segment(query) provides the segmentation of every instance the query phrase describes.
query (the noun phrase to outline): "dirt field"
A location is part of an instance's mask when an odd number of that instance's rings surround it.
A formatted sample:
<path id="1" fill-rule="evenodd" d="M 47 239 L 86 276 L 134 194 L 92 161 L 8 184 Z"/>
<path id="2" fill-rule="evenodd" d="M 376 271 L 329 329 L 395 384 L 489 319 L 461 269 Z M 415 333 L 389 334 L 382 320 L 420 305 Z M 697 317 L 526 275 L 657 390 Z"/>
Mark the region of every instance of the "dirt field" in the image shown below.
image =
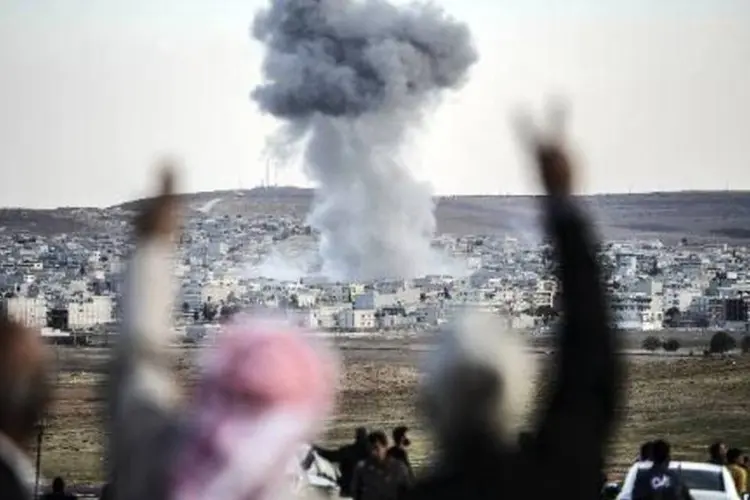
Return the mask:
<path id="1" fill-rule="evenodd" d="M 734 361 L 695 357 L 675 358 L 628 356 L 628 398 L 616 438 L 611 447 L 610 471 L 614 477 L 631 463 L 642 441 L 662 436 L 672 442 L 676 458 L 703 459 L 709 442 L 719 438 L 744 448 L 750 445 L 750 386 L 747 375 L 750 365 L 750 358 L 738 358 Z M 388 346 L 361 339 L 338 342 L 344 361 L 344 379 L 336 414 L 323 441 L 330 445 L 342 444 L 350 439 L 355 427 L 362 425 L 388 430 L 399 423 L 413 427 L 414 462 L 421 463 L 429 449 L 429 437 L 413 408 L 420 348 L 411 341 L 389 341 Z M 47 478 L 62 474 L 72 485 L 99 483 L 103 476 L 103 434 L 101 430 L 102 402 L 97 387 L 103 380 L 102 370 L 108 355 L 107 350 L 59 348 L 58 354 L 61 371 L 58 384 L 58 400 L 51 414 L 43 445 L 42 470 Z M 179 378 L 187 386 L 194 375 L 192 368 L 196 349 L 180 350 Z"/>

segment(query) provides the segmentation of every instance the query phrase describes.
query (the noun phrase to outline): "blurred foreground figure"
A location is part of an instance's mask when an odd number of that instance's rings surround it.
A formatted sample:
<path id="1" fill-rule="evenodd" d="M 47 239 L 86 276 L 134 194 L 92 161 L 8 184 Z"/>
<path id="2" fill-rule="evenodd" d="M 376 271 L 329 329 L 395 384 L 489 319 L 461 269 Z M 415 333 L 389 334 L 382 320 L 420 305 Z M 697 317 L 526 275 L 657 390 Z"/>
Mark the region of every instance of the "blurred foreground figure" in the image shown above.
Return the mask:
<path id="1" fill-rule="evenodd" d="M 28 452 L 28 448 L 38 431 L 37 426 L 47 407 L 50 397 L 51 387 L 48 375 L 51 358 L 39 332 L 0 317 L 0 497 L 4 500 L 27 500 L 33 497 L 35 486 L 35 468 Z"/>
<path id="2" fill-rule="evenodd" d="M 608 307 L 597 261 L 597 246 L 588 223 L 571 196 L 573 168 L 558 136 L 544 138 L 530 126 L 524 125 L 524 138 L 535 158 L 546 195 L 542 201 L 548 235 L 555 247 L 563 293 L 563 318 L 557 341 L 557 358 L 551 392 L 540 408 L 535 428 L 519 442 L 520 417 L 533 395 L 532 374 L 522 346 L 510 333 L 504 333 L 491 317 L 469 316 L 447 330 L 432 365 L 428 368 L 421 396 L 422 411 L 429 420 L 437 437 L 440 454 L 433 469 L 412 490 L 411 498 L 420 500 L 463 499 L 472 500 L 506 498 L 540 499 L 559 498 L 592 499 L 599 497 L 605 448 L 612 431 L 619 394 L 618 383 L 620 368 L 615 352 L 615 334 L 610 327 Z"/>
<path id="3" fill-rule="evenodd" d="M 336 369 L 332 354 L 282 323 L 241 318 L 224 330 L 215 347 L 205 353 L 196 390 L 185 405 L 178 404 L 178 392 L 172 374 L 172 354 L 169 346 L 174 339 L 171 321 L 174 289 L 172 267 L 178 220 L 171 173 L 166 172 L 160 195 L 150 201 L 136 223 L 136 249 L 130 264 L 125 301 L 123 329 L 116 352 L 108 396 L 111 407 L 110 452 L 112 461 L 112 491 L 114 500 L 209 500 L 274 500 L 289 496 L 284 474 L 300 445 L 313 437 L 333 403 Z"/>

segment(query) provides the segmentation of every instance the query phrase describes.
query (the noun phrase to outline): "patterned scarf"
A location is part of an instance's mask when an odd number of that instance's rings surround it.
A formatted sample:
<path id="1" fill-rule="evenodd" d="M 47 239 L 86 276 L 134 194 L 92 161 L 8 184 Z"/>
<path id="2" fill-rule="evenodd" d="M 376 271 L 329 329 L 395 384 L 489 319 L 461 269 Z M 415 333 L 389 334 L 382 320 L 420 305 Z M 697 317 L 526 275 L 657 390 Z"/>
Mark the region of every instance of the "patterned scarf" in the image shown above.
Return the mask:
<path id="1" fill-rule="evenodd" d="M 204 361 L 204 373 L 188 408 L 187 418 L 190 429 L 172 475 L 172 500 L 275 500 L 287 494 L 287 470 L 301 443 L 308 442 L 319 432 L 333 405 L 337 375 L 337 361 L 332 351 L 317 343 L 303 332 L 279 321 L 251 319 L 245 315 L 228 327 Z"/>

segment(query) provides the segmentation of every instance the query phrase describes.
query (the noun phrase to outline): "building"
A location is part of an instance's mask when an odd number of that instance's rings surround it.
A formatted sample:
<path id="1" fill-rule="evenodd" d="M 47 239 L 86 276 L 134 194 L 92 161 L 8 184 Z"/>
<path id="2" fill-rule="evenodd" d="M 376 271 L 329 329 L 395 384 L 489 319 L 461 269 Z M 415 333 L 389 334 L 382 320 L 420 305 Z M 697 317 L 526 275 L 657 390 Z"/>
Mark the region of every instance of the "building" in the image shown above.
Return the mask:
<path id="1" fill-rule="evenodd" d="M 663 313 L 661 301 L 652 296 L 641 293 L 613 293 L 611 299 L 611 303 L 613 318 L 619 329 L 644 331 L 659 330 L 663 328 Z"/>
<path id="2" fill-rule="evenodd" d="M 354 309 L 360 309 L 364 310 L 377 309 L 392 307 L 399 305 L 412 305 L 420 302 L 421 289 L 404 287 L 404 288 L 385 293 L 374 290 L 369 290 L 357 296 L 354 301 Z"/>
<path id="3" fill-rule="evenodd" d="M 338 316 L 338 325 L 340 329 L 356 331 L 368 330 L 372 330 L 376 328 L 375 310 L 373 309 L 366 310 L 360 309 L 354 310 L 345 310 L 340 312 Z"/>
<path id="4" fill-rule="evenodd" d="M 31 328 L 41 328 L 46 326 L 47 322 L 47 303 L 45 299 L 36 297 L 12 297 L 3 299 L 2 304 L 2 313 L 10 319 Z"/>
<path id="5" fill-rule="evenodd" d="M 303 324 L 307 327 L 311 328 L 332 329 L 339 327 L 339 320 L 342 311 L 351 310 L 351 304 L 338 304 L 340 305 L 322 306 L 308 310 L 303 320 Z"/>
<path id="6" fill-rule="evenodd" d="M 727 322 L 737 322 L 746 323 L 748 320 L 748 303 L 742 298 L 738 298 L 734 299 L 725 299 L 725 318 Z"/>
<path id="7" fill-rule="evenodd" d="M 67 305 L 68 313 L 68 325 L 71 330 L 78 330 L 89 329 L 99 325 L 103 325 L 112 322 L 114 305 L 110 296 L 95 296 L 89 298 L 71 302 Z"/>
<path id="8" fill-rule="evenodd" d="M 557 283 L 553 280 L 540 280 L 537 284 L 532 300 L 535 308 L 540 308 L 545 307 L 554 308 L 555 302 L 555 297 L 557 293 Z"/>
<path id="9" fill-rule="evenodd" d="M 701 296 L 700 290 L 696 289 L 683 289 L 669 288 L 664 290 L 664 307 L 665 311 L 675 307 L 681 312 L 686 312 L 689 308 L 694 299 Z"/>
<path id="10" fill-rule="evenodd" d="M 201 289 L 201 303 L 213 302 L 217 303 L 226 301 L 232 296 L 239 296 L 245 293 L 245 288 L 239 285 L 238 281 L 233 278 L 227 278 L 223 279 L 214 279 L 210 280 L 203 285 Z"/>

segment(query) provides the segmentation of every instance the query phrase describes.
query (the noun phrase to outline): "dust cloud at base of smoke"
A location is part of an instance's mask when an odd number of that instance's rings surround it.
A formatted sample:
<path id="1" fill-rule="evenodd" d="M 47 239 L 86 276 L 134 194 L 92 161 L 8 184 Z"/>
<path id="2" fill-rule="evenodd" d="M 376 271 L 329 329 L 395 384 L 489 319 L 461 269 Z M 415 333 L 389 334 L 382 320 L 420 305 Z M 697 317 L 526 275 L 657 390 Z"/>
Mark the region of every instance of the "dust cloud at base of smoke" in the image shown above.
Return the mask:
<path id="1" fill-rule="evenodd" d="M 243 273 L 243 278 L 262 278 L 285 282 L 297 282 L 306 278 L 319 278 L 334 282 L 346 279 L 337 274 L 336 270 L 326 269 L 322 262 L 317 249 L 310 247 L 303 249 L 298 248 L 291 251 L 280 248 L 274 248 L 256 263 L 248 266 Z M 466 261 L 458 257 L 451 256 L 438 249 L 430 248 L 426 258 L 420 269 L 427 271 L 422 275 L 446 275 L 458 278 L 466 277 L 471 274 L 471 270 L 468 266 Z M 414 274 L 420 276 L 423 274 Z"/>

